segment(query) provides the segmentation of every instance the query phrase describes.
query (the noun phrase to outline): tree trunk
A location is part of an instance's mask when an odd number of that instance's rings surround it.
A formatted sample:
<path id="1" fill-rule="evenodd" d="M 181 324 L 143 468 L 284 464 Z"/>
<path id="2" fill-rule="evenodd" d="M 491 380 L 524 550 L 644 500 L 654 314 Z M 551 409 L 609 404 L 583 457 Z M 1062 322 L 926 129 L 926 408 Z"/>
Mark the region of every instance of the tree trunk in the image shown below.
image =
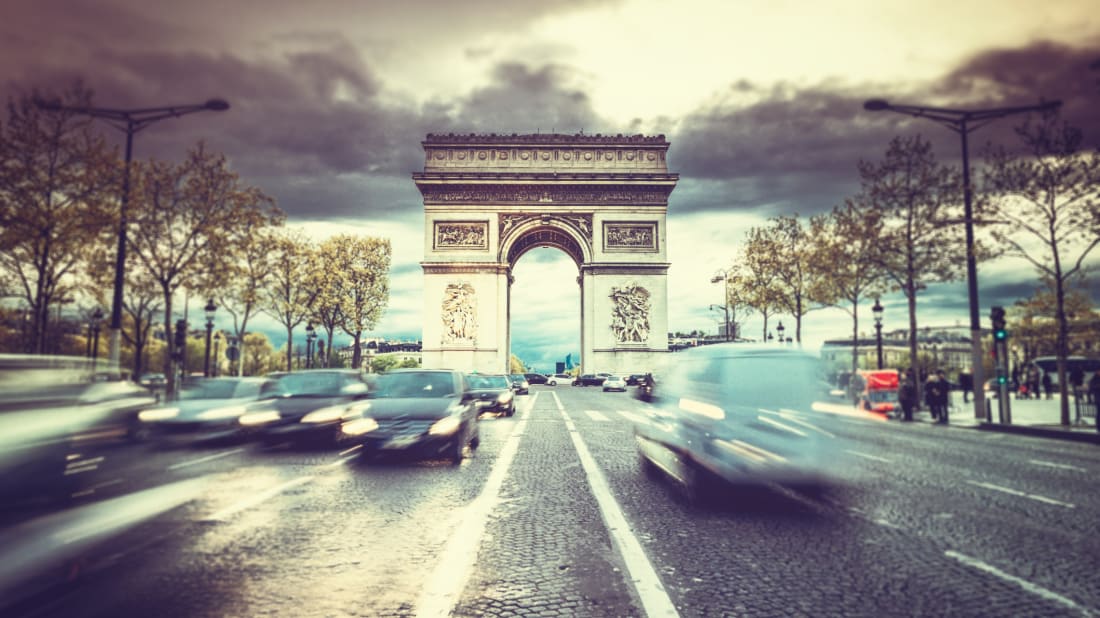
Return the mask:
<path id="1" fill-rule="evenodd" d="M 917 337 L 917 328 L 915 287 L 911 280 L 906 291 L 909 316 L 909 342 L 911 365 L 914 369 L 914 377 L 916 389 L 917 403 L 917 409 L 921 407 L 923 400 L 924 379 L 920 376 Z M 935 369 L 932 367 L 929 371 L 929 373 Z"/>
<path id="2" fill-rule="evenodd" d="M 166 380 L 165 388 L 166 398 L 171 398 L 175 391 L 175 373 L 172 369 L 175 340 L 175 333 L 171 322 L 172 310 L 171 293 L 164 287 L 165 308 L 164 315 L 164 329 L 166 340 L 166 353 L 163 362 L 163 370 Z"/>
<path id="3" fill-rule="evenodd" d="M 1056 257 L 1056 275 L 1055 279 L 1056 293 L 1056 322 L 1058 330 L 1056 344 L 1056 355 L 1058 382 L 1060 397 L 1060 422 L 1064 427 L 1070 424 L 1069 404 L 1066 374 L 1068 329 L 1064 305 L 1064 283 Z"/>
<path id="4" fill-rule="evenodd" d="M 362 356 L 360 344 L 362 331 L 357 330 L 354 334 L 354 345 L 352 365 L 352 369 L 359 369 L 361 364 Z"/>
<path id="5" fill-rule="evenodd" d="M 852 368 L 851 372 L 853 377 L 858 369 L 858 299 L 854 299 L 852 308 L 853 324 L 852 351 Z"/>
<path id="6" fill-rule="evenodd" d="M 287 341 L 286 364 L 286 369 L 288 372 L 292 371 L 293 353 L 293 329 L 290 327 L 287 328 Z"/>

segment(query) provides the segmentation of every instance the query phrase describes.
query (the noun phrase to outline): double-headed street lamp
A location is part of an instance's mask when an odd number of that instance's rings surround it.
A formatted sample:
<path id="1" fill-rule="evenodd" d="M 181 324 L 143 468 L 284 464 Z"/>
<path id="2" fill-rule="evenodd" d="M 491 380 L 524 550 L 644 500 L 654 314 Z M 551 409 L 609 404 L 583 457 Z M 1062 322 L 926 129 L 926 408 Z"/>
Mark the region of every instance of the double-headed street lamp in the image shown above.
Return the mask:
<path id="1" fill-rule="evenodd" d="M 218 377 L 220 361 L 219 352 L 219 345 L 222 338 L 221 331 L 214 333 L 214 356 L 213 377 Z"/>
<path id="2" fill-rule="evenodd" d="M 962 110 L 933 107 L 893 104 L 881 99 L 871 99 L 864 102 L 864 109 L 871 111 L 890 111 L 930 119 L 960 134 L 961 138 L 964 194 L 964 216 L 966 247 L 966 259 L 971 335 L 972 372 L 974 383 L 974 416 L 979 419 L 985 418 L 983 384 L 983 360 L 976 263 L 974 248 L 973 218 L 969 169 L 968 134 L 984 126 L 993 120 L 1015 114 L 1056 109 L 1062 105 L 1062 101 L 1051 101 L 1040 105 L 973 110 Z"/>
<path id="3" fill-rule="evenodd" d="M 872 309 L 876 332 L 877 369 L 883 369 L 883 357 L 882 334 L 882 322 L 884 310 L 879 301 L 877 296 Z"/>
<path id="4" fill-rule="evenodd" d="M 90 324 L 92 332 L 91 341 L 91 349 L 90 356 L 92 360 L 92 372 L 95 373 L 98 356 L 98 343 L 100 328 L 104 315 L 102 310 L 97 307 L 91 316 L 90 320 Z"/>
<path id="5" fill-rule="evenodd" d="M 726 342 L 731 341 L 729 307 L 730 291 L 729 289 L 731 272 L 727 270 L 720 270 L 716 275 L 711 278 L 711 283 L 724 282 L 724 300 L 723 305 L 725 312 L 724 332 Z"/>
<path id="6" fill-rule="evenodd" d="M 109 340 L 109 359 L 113 367 L 117 370 L 119 363 L 126 248 L 127 242 L 127 217 L 130 183 L 133 137 L 135 133 L 155 122 L 164 119 L 202 111 L 226 111 L 230 105 L 222 99 L 210 99 L 204 103 L 150 108 L 128 109 L 117 109 L 93 107 L 66 107 L 56 100 L 35 100 L 36 106 L 47 111 L 64 111 L 103 119 L 126 134 L 125 161 L 122 192 L 120 204 L 119 222 Z"/>
<path id="7" fill-rule="evenodd" d="M 216 310 L 216 305 L 211 297 L 204 308 L 206 320 L 206 329 L 204 371 L 204 377 L 211 377 L 210 368 L 210 358 L 211 336 L 213 328 L 213 323 Z"/>

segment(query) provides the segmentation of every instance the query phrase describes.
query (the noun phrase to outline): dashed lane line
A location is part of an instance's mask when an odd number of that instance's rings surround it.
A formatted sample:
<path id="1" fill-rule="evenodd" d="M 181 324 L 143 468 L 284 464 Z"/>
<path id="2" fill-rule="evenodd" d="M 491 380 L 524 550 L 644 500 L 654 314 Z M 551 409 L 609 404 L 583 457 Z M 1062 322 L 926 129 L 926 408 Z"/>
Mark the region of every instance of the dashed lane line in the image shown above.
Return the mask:
<path id="1" fill-rule="evenodd" d="M 1085 616 L 1096 616 L 1094 611 L 1048 589 L 1013 575 L 1007 573 L 993 566 L 974 558 L 952 550 L 946 550 L 945 555 L 960 562 L 965 565 L 981 571 L 1018 586 L 1028 592 L 1047 600 L 1064 606 Z"/>
<path id="2" fill-rule="evenodd" d="M 1063 502 L 1058 500 L 1005 487 L 989 483 L 967 480 L 966 482 L 973 485 L 1015 496 L 1022 497 L 1048 504 L 1070 508 L 1075 508 L 1075 504 Z"/>
<path id="3" fill-rule="evenodd" d="M 846 450 L 847 453 L 866 459 L 883 463 L 891 463 L 893 462 L 889 459 L 878 456 L 860 452 L 852 450 Z"/>
<path id="4" fill-rule="evenodd" d="M 643 416 L 638 414 L 632 413 L 628 411 L 623 411 L 621 410 L 616 412 L 624 418 L 629 421 L 636 424 L 648 424 L 649 420 Z"/>
<path id="5" fill-rule="evenodd" d="M 551 393 L 560 414 L 564 420 L 609 533 L 623 560 L 644 610 L 648 616 L 680 616 L 638 540 L 630 531 L 631 527 L 613 496 L 605 478 L 555 393 Z"/>
<path id="6" fill-rule="evenodd" d="M 610 420 L 607 416 L 596 410 L 584 410 L 584 412 L 591 420 L 599 422 L 606 422 Z"/>
<path id="7" fill-rule="evenodd" d="M 451 535 L 435 567 L 421 591 L 416 607 L 416 617 L 421 618 L 439 618 L 450 616 L 458 601 L 476 561 L 477 553 L 488 522 L 489 516 L 500 501 L 500 493 L 505 479 L 518 450 L 521 439 L 525 432 L 528 417 L 542 391 L 535 391 L 525 409 L 521 409 L 519 418 L 505 442 L 481 492 L 463 511 L 456 529 Z"/>
<path id="8" fill-rule="evenodd" d="M 1087 472 L 1086 468 L 1071 465 L 1032 459 L 1028 462 L 1034 465 L 1059 469 L 1076 471 L 1081 472 Z"/>
<path id="9" fill-rule="evenodd" d="M 194 465 L 199 464 L 218 459 L 244 451 L 243 447 L 230 450 L 218 453 L 192 460 L 182 462 L 174 464 L 168 467 L 169 470 L 175 470 Z"/>
<path id="10" fill-rule="evenodd" d="M 246 510 L 290 489 L 306 483 L 310 481 L 314 478 L 311 474 L 306 476 L 299 477 L 286 482 L 249 497 L 226 508 L 212 514 L 203 519 L 203 521 L 223 521 L 240 512 Z"/>

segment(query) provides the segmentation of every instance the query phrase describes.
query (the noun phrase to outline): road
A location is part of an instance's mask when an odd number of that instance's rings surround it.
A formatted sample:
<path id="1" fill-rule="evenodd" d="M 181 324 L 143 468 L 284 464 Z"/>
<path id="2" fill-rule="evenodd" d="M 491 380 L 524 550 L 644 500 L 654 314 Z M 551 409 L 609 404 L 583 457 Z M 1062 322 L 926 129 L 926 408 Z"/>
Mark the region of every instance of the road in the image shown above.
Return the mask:
<path id="1" fill-rule="evenodd" d="M 198 497 L 84 551 L 80 562 L 63 565 L 75 581 L 43 588 L 5 611 L 22 616 L 738 616 L 1100 615 L 1100 450 L 1097 446 L 923 424 L 904 424 L 809 411 L 786 415 L 785 424 L 825 436 L 837 445 L 833 485 L 811 493 L 773 486 L 733 489 L 718 505 L 693 506 L 670 483 L 643 474 L 633 445 L 633 422 L 645 422 L 648 406 L 628 394 L 560 386 L 532 388 L 515 417 L 483 417 L 480 448 L 458 468 L 442 462 L 362 462 L 351 452 L 262 449 L 250 445 L 205 449 L 138 448 L 126 456 L 142 459 L 142 473 L 113 484 L 119 494 L 196 478 L 204 484 Z"/>

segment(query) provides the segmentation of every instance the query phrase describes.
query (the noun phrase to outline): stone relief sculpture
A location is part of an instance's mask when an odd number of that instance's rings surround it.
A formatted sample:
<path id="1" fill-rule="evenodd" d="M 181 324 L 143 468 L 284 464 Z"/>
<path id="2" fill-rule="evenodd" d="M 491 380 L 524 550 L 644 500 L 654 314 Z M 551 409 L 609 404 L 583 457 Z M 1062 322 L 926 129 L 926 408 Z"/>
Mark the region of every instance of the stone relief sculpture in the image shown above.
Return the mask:
<path id="1" fill-rule="evenodd" d="M 645 343 L 648 339 L 650 327 L 649 317 L 651 306 L 649 291 L 635 283 L 629 283 L 622 287 L 612 287 L 610 297 L 613 302 L 611 328 L 615 335 L 617 341 L 621 343 Z"/>
<path id="2" fill-rule="evenodd" d="M 478 326 L 474 287 L 468 282 L 448 284 L 444 292 L 441 315 L 443 323 L 443 343 L 456 343 L 463 342 L 476 343 L 476 338 Z"/>
<path id="3" fill-rule="evenodd" d="M 460 249 L 487 249 L 487 222 L 458 222 L 454 223 L 442 222 L 436 222 L 435 233 L 435 244 L 437 248 Z"/>
<path id="4" fill-rule="evenodd" d="M 605 228 L 605 249 L 614 249 L 649 250 L 653 251 L 657 249 L 655 224 L 608 224 Z"/>

